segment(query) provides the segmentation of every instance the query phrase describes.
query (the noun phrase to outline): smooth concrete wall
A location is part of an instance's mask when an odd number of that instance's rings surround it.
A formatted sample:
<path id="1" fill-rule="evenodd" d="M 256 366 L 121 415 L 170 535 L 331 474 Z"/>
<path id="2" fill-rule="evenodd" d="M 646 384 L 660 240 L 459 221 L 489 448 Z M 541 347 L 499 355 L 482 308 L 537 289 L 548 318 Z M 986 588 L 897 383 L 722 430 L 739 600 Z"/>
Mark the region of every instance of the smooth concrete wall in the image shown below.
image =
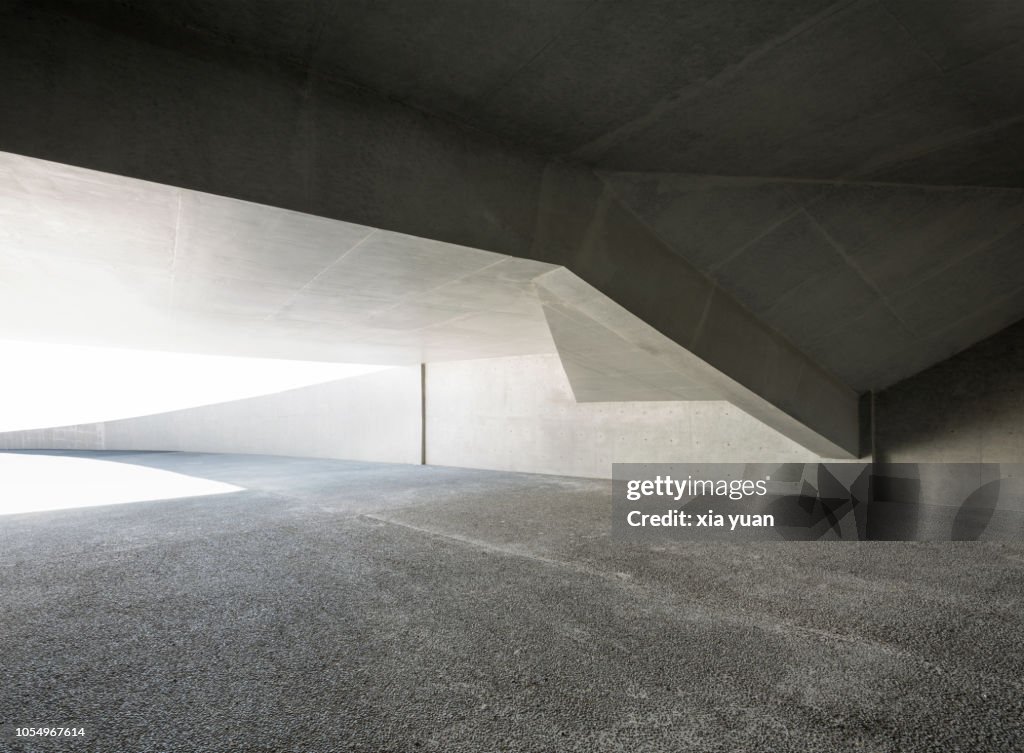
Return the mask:
<path id="1" fill-rule="evenodd" d="M 875 452 L 879 459 L 891 462 L 949 462 L 1024 463 L 1024 322 L 1020 322 L 949 359 L 877 395 L 875 403 Z"/>
<path id="2" fill-rule="evenodd" d="M 0 449 L 64 449 L 188 451 L 285 455 L 418 464 L 421 459 L 421 439 L 420 366 L 391 368 L 374 373 L 258 397 L 154 415 L 93 424 L 0 434 Z"/>
<path id="3" fill-rule="evenodd" d="M 428 364 L 425 379 L 427 464 L 555 474 L 610 479 L 614 462 L 817 462 L 818 456 L 725 401 L 576 403 L 557 355 L 537 355 Z"/>
<path id="4" fill-rule="evenodd" d="M 46 449 L 67 450 L 104 450 L 104 423 L 93 423 L 0 433 L 0 450 Z"/>

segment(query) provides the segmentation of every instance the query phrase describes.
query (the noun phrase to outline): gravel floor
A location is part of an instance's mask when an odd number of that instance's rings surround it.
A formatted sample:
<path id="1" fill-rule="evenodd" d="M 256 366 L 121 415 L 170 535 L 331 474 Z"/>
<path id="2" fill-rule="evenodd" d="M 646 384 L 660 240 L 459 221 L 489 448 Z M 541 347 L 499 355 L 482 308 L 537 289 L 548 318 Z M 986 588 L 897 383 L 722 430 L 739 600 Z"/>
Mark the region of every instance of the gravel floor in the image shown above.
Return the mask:
<path id="1" fill-rule="evenodd" d="M 226 751 L 365 752 L 612 751 L 823 751 L 992 753 L 1024 751 L 1024 546 L 1015 544 L 803 543 L 799 544 L 628 546 L 611 539 L 609 482 L 471 470 L 300 459 L 172 453 L 65 453 L 156 467 L 244 486 L 248 491 L 213 496 L 0 517 L 0 721 L 9 724 L 87 724 L 93 735 L 86 740 L 1 741 L 13 751 Z"/>

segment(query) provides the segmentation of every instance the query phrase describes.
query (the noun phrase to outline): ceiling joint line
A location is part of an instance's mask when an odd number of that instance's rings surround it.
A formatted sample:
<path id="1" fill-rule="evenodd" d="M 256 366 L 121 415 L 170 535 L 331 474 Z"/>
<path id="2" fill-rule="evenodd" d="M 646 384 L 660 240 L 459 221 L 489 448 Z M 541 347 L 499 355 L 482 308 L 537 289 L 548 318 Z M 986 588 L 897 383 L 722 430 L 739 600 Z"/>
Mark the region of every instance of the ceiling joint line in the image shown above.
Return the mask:
<path id="1" fill-rule="evenodd" d="M 1019 223 L 993 238 L 980 243 L 961 255 L 948 259 L 942 264 L 931 269 L 922 277 L 907 288 L 908 292 L 915 290 L 955 265 L 985 251 L 1006 239 L 1024 228 L 1024 224 Z"/>
<path id="2" fill-rule="evenodd" d="M 822 224 L 807 209 L 801 208 L 801 211 L 841 258 L 874 293 L 897 322 L 909 332 L 915 332 L 895 309 L 888 298 L 874 281 L 864 271 L 854 258 L 848 254 L 843 244 L 836 240 Z"/>
<path id="3" fill-rule="evenodd" d="M 884 13 L 900 28 L 910 41 L 915 49 L 941 74 L 946 74 L 947 72 L 941 65 L 921 44 L 918 38 L 890 8 L 885 0 L 881 0 L 878 4 Z"/>
<path id="4" fill-rule="evenodd" d="M 853 6 L 870 4 L 876 0 L 840 0 L 817 14 L 765 42 L 741 59 L 726 66 L 708 79 L 694 83 L 690 82 L 676 88 L 663 96 L 643 113 L 622 124 L 611 129 L 573 150 L 568 156 L 589 163 L 597 162 L 624 141 L 641 132 L 666 112 L 670 108 L 679 106 L 703 95 L 708 87 L 715 87 L 731 81 L 749 66 L 756 63 L 776 50 L 790 43 Z"/>
<path id="5" fill-rule="evenodd" d="M 371 229 L 369 233 L 347 249 L 342 252 L 337 258 L 326 266 L 303 285 L 283 304 L 275 311 L 265 317 L 263 321 L 269 321 L 275 318 L 282 312 L 292 305 L 302 294 L 306 290 L 319 279 L 333 268 L 347 256 L 365 243 L 376 234 L 381 231 L 377 229 Z"/>

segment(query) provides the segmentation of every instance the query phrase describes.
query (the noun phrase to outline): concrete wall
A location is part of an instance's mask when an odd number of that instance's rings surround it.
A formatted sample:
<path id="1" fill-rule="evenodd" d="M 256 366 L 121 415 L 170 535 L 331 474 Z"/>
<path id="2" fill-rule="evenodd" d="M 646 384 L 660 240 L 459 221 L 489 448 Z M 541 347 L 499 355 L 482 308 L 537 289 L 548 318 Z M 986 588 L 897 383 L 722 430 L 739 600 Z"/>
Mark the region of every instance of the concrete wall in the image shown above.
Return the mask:
<path id="1" fill-rule="evenodd" d="M 688 402 L 676 401 L 577 403 L 557 354 L 432 363 L 426 367 L 427 462 L 431 464 L 603 478 L 610 478 L 612 462 L 817 461 L 818 456 L 730 404 L 719 401 Z M 391 462 L 420 463 L 422 434 L 419 367 L 401 367 L 371 374 L 254 398 L 123 420 L 0 434 L 0 449 L 155 450 L 273 454 Z"/>
<path id="2" fill-rule="evenodd" d="M 1024 534 L 1024 383 L 1024 322 L 1019 323 L 943 362 L 875 396 L 875 455 L 882 462 L 913 464 L 948 464 L 918 469 L 913 466 L 896 466 L 887 474 L 921 480 L 920 497 L 925 506 L 910 509 L 909 520 L 920 538 L 985 539 L 1018 538 Z M 964 463 L 999 464 L 976 466 L 956 465 Z"/>
<path id="3" fill-rule="evenodd" d="M 88 450 L 104 450 L 104 423 L 93 423 L 0 433 L 0 450 L 45 449 Z"/>
<path id="4" fill-rule="evenodd" d="M 271 454 L 419 464 L 421 457 L 420 367 L 398 368 L 254 398 L 153 415 L 94 424 L 0 434 L 0 449 L 95 449 L 162 450 Z"/>
<path id="5" fill-rule="evenodd" d="M 728 403 L 718 401 L 698 402 L 646 402 L 576 403 L 557 355 L 540 355 L 428 364 L 426 374 L 427 463 L 432 464 L 605 478 L 611 478 L 612 462 L 786 462 L 816 462 L 818 456 Z"/>
<path id="6" fill-rule="evenodd" d="M 1024 322 L 1021 322 L 949 359 L 879 394 L 875 406 L 875 447 L 878 458 L 892 462 L 961 462 L 1024 463 Z"/>

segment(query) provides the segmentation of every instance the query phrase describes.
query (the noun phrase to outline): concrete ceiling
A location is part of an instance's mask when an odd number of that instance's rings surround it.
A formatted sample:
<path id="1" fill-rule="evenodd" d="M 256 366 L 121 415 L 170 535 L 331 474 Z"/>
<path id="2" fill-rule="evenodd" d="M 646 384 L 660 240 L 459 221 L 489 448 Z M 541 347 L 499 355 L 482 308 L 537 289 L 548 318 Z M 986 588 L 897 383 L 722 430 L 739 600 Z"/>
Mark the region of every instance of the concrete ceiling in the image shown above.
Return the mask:
<path id="1" fill-rule="evenodd" d="M 0 338 L 200 353 L 396 365 L 538 353 L 558 353 L 577 400 L 582 402 L 704 400 L 727 400 L 785 432 L 841 457 L 857 444 L 842 411 L 822 411 L 815 428 L 807 427 L 742 383 L 661 332 L 564 267 L 23 156 L 0 152 Z M 802 396 L 811 407 L 829 406 L 833 389 L 843 401 L 855 395 L 838 382 L 820 381 L 804 358 L 787 358 L 787 344 L 752 324 L 746 340 L 761 357 L 756 388 Z M 728 313 L 735 305 L 707 293 L 704 307 Z"/>
<path id="2" fill-rule="evenodd" d="M 558 352 L 579 401 L 724 399 L 730 396 L 728 383 L 678 345 L 562 267 L 305 214 L 0 152 L 0 337 L 160 350 L 403 365 L 424 362 Z"/>
<path id="3" fill-rule="evenodd" d="M 1024 190 L 783 181 L 640 173 L 604 173 L 604 177 L 618 197 L 674 251 L 712 279 L 761 320 L 782 333 L 801 350 L 859 392 L 888 386 L 952 355 L 1024 317 Z"/>
<path id="4" fill-rule="evenodd" d="M 549 352 L 555 349 L 531 280 L 553 269 L 552 265 L 58 164 L 0 152 L 0 335 L 25 339 L 243 355 L 391 364 Z"/>
<path id="5" fill-rule="evenodd" d="M 859 391 L 885 388 L 1024 317 L 1024 5 L 1016 0 L 710 0 L 639 2 L 632 0 L 521 0 L 513 3 L 401 0 L 350 2 L 103 0 L 48 0 L 50 5 L 152 43 L 195 53 L 197 43 L 228 47 L 296 69 L 301 75 L 343 81 L 506 140 L 525 150 L 596 167 L 616 194 L 671 250 L 711 278 L 746 308 L 845 383 Z M 316 288 L 290 305 L 294 318 L 316 302 Z"/>
<path id="6" fill-rule="evenodd" d="M 466 303 L 416 286 L 434 271 L 418 235 L 458 243 L 470 276 L 508 271 L 513 289 L 537 269 L 483 264 L 483 248 L 565 266 L 728 375 L 738 361 L 763 357 L 745 344 L 751 321 L 766 331 L 756 337 L 826 382 L 859 390 L 883 389 L 1024 317 L 1024 4 L 1011 0 L 522 0 L 506 3 L 451 0 L 246 0 L 12 0 L 0 5 L 1 73 L 10 111 L 26 114 L 0 123 L 4 149 L 408 233 L 354 239 L 349 263 L 388 269 L 390 290 L 324 265 L 314 242 L 303 265 L 282 267 L 273 227 L 256 231 L 245 263 L 218 252 L 230 230 L 203 231 L 203 216 L 220 200 L 183 193 L 165 223 L 182 219 L 171 282 L 151 271 L 152 301 L 168 295 L 179 330 L 190 315 L 273 326 L 281 343 L 324 341 L 322 357 L 343 359 L 335 335 L 348 326 L 372 360 L 482 356 L 535 348 L 534 332 L 552 336 L 581 395 L 614 365 L 594 363 L 587 343 L 564 337 L 564 324 L 589 318 L 533 299 L 530 331 L 518 338 L 524 312 Z M 631 351 L 655 384 L 642 383 L 639 394 L 679 394 L 639 352 Z M 630 282 L 622 272 L 641 245 L 649 268 Z M 465 331 L 463 344 L 431 336 L 445 327 Z M 788 378 L 806 396 L 787 369 L 765 369 L 772 384 Z M 673 289 L 700 289 L 669 312 Z M 487 344 L 496 331 L 510 333 L 506 344 Z M 740 383 L 758 382 L 746 362 Z M 38 308 L 35 327 L 52 310 Z"/>
<path id="7" fill-rule="evenodd" d="M 250 203 L 0 152 L 0 337 L 160 350 L 403 365 L 446 360 L 557 352 L 579 402 L 705 400 L 735 399 L 738 387 L 665 336 L 562 267 Z"/>
<path id="8" fill-rule="evenodd" d="M 1016 0 L 619 0 L 519 0 L 503 3 L 450 0 L 355 0 L 295 3 L 288 0 L 187 0 L 50 0 L 49 4 L 173 45 L 184 34 L 251 51 L 319 75 L 349 81 L 416 107 L 501 136 L 546 154 L 561 155 L 609 169 L 819 179 L 866 179 L 906 183 L 1024 187 L 1024 6 Z"/>

